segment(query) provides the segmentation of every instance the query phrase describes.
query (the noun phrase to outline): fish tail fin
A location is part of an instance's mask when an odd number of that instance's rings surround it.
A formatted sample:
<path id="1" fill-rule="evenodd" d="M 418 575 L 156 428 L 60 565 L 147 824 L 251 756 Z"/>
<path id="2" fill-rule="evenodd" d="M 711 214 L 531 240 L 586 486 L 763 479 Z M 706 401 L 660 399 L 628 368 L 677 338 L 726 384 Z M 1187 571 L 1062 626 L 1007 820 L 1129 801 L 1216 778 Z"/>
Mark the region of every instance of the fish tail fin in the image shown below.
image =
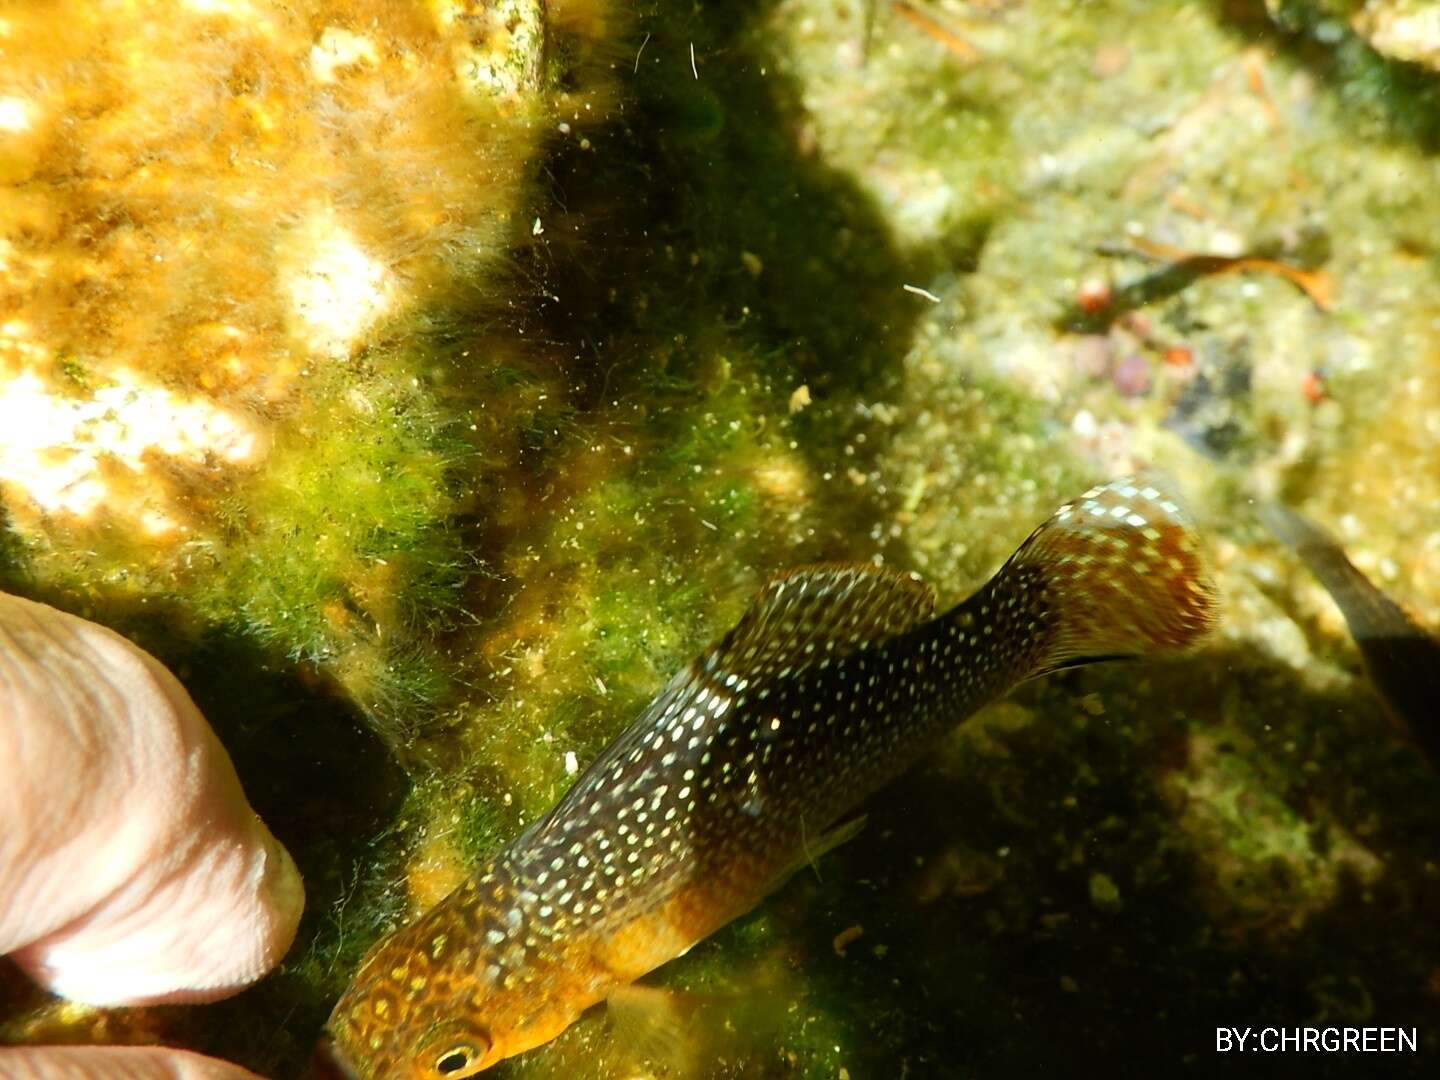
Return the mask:
<path id="1" fill-rule="evenodd" d="M 1376 587 L 1350 560 L 1337 540 L 1319 524 L 1297 511 L 1276 502 L 1261 502 L 1257 508 L 1258 517 L 1277 539 L 1292 549 L 1331 596 L 1340 609 L 1355 640 L 1360 643 L 1372 638 L 1402 637 L 1419 631 L 1404 610 Z"/>
<path id="2" fill-rule="evenodd" d="M 1040 630 L 1028 677 L 1100 660 L 1167 654 L 1185 650 L 1205 640 L 1218 621 L 1219 597 L 1198 535 L 1181 506 L 1149 475 L 1127 476 L 1096 487 L 1063 506 L 1029 536 L 990 585 L 1001 591 L 1018 591 L 1039 604 Z"/>

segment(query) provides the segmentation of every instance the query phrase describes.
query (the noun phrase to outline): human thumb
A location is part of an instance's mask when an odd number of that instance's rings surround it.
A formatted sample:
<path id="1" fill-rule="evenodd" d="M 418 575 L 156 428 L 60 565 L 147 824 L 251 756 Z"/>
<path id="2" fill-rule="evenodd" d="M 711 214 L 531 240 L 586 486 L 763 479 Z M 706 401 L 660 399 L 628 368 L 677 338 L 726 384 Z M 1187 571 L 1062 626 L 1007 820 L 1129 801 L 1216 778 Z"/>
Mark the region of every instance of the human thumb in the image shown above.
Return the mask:
<path id="1" fill-rule="evenodd" d="M 92 1004 L 107 1005 L 214 1000 L 240 990 L 277 964 L 293 938 L 303 906 L 303 888 L 294 863 L 247 803 L 229 756 L 182 686 L 158 660 L 106 628 L 38 603 L 0 593 L 0 760 L 7 764 L 0 800 L 0 949 L 54 993 Z"/>

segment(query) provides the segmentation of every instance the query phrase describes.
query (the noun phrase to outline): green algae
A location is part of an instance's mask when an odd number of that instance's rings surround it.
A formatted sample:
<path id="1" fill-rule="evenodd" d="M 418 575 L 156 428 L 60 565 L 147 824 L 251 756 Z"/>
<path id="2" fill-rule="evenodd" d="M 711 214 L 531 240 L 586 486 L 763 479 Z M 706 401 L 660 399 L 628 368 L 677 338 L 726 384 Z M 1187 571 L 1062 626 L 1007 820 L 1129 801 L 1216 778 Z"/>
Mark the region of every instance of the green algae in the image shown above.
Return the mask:
<path id="1" fill-rule="evenodd" d="M 152 605 L 164 605 L 180 618 L 172 630 L 201 637 L 213 630 L 249 638 L 281 658 L 332 671 L 376 723 L 396 738 L 444 681 L 435 665 L 416 651 L 415 636 L 444 623 L 471 566 L 452 523 L 464 486 L 457 467 L 467 458 L 468 445 L 410 367 L 361 361 L 356 368 L 312 377 L 296 419 L 278 425 L 266 469 L 216 492 L 196 485 L 187 506 L 210 526 L 156 557 L 124 526 L 108 527 L 82 547 L 34 540 L 24 544 L 19 573 L 40 584 L 54 601 L 80 605 L 125 628 Z M 370 658 L 357 671 L 357 651 Z"/>

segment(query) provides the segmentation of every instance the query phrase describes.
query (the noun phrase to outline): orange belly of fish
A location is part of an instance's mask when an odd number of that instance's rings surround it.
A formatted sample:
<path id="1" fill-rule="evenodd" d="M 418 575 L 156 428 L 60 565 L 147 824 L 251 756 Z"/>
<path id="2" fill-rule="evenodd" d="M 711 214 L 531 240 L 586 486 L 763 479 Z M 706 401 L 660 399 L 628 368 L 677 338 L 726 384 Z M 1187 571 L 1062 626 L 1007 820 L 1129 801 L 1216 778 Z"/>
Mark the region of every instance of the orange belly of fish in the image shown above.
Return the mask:
<path id="1" fill-rule="evenodd" d="M 705 880 L 690 882 L 654 908 L 599 936 L 571 938 L 562 962 L 550 974 L 543 994 L 546 1004 L 505 1040 L 503 1056 L 509 1057 L 548 1042 L 569 1027 L 586 1009 L 685 952 L 733 919 L 752 909 L 769 891 L 763 883 L 771 878 L 751 872 L 728 871 L 704 875 Z"/>
<path id="2" fill-rule="evenodd" d="M 729 922 L 752 909 L 764 897 L 764 890 L 743 879 L 749 875 L 707 874 L 707 881 L 691 881 L 657 907 L 618 928 L 592 947 L 592 956 L 596 962 L 611 973 L 616 985 L 627 984 L 679 956 Z"/>

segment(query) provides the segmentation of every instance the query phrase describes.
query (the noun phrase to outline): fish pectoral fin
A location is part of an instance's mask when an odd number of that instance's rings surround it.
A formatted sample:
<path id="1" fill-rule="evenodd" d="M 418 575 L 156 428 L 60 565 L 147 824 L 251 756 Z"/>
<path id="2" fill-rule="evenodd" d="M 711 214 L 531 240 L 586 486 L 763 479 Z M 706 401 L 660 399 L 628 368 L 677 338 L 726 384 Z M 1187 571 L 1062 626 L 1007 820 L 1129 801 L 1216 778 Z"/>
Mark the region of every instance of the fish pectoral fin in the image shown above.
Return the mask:
<path id="1" fill-rule="evenodd" d="M 869 817 L 863 813 L 844 820 L 822 833 L 814 842 L 806 845 L 807 849 L 804 865 L 813 865 L 815 861 L 857 836 L 864 829 Z"/>
<path id="2" fill-rule="evenodd" d="M 612 989 L 606 1000 L 607 1010 L 618 1042 L 631 1053 L 681 1076 L 693 1076 L 696 1063 L 694 1040 L 689 1037 L 697 1014 L 706 1002 L 704 998 L 677 990 L 630 984 Z"/>
<path id="3" fill-rule="evenodd" d="M 816 864 L 820 858 L 852 839 L 862 831 L 868 819 L 867 815 L 861 814 L 845 820 L 827 830 L 814 839 L 803 842 L 801 852 L 776 877 L 767 891 L 767 895 L 778 890 L 797 872 L 807 867 L 814 869 L 818 878 L 819 874 Z"/>

